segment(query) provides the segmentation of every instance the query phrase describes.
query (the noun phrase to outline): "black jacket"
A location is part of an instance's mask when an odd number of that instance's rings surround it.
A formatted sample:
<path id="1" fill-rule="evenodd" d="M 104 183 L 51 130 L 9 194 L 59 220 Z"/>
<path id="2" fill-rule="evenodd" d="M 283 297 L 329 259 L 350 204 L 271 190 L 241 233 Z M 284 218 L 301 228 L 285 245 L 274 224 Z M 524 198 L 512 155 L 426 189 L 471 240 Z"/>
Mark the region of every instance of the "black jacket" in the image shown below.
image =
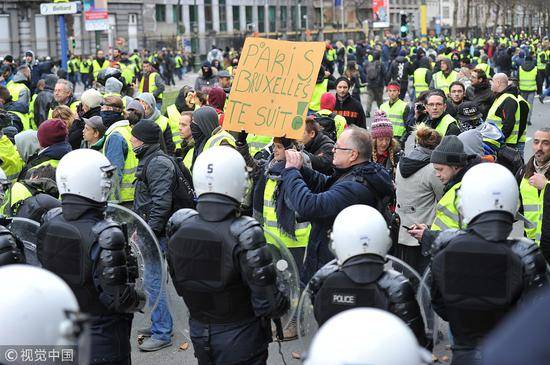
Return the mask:
<path id="1" fill-rule="evenodd" d="M 134 211 L 145 220 L 157 236 L 163 236 L 166 224 L 172 213 L 173 202 L 172 201 L 173 197 L 172 192 L 176 183 L 176 175 L 175 166 L 166 154 L 161 151 L 159 144 L 145 146 L 142 151 L 135 154 L 139 161 L 136 172 L 136 179 L 134 201 Z"/>
<path id="2" fill-rule="evenodd" d="M 506 139 L 510 136 L 513 130 L 514 126 L 516 122 L 515 114 L 518 107 L 517 99 L 511 97 L 507 97 L 500 105 L 496 110 L 495 115 L 502 119 L 502 132 Z M 508 93 L 517 96 L 518 94 L 518 90 L 514 85 L 510 85 L 501 93 L 495 95 L 494 100 L 496 101 L 501 94 Z"/>
<path id="3" fill-rule="evenodd" d="M 311 163 L 313 169 L 322 173 L 328 175 L 332 174 L 333 170 L 332 162 L 333 156 L 333 152 L 334 142 L 327 136 L 323 133 L 319 132 L 314 138 L 304 146 L 304 152 L 309 156 Z"/>
<path id="4" fill-rule="evenodd" d="M 435 119 L 433 119 L 430 117 L 426 120 L 426 124 L 430 127 L 435 129 L 439 124 L 445 115 L 449 114 L 448 112 L 444 112 L 441 116 Z M 457 123 L 454 123 L 450 124 L 447 130 L 446 135 L 459 135 L 461 132 L 459 128 Z"/>
<path id="5" fill-rule="evenodd" d="M 339 115 L 343 116 L 346 120 L 348 125 L 352 124 L 362 128 L 366 128 L 366 119 L 364 110 L 360 102 L 348 94 L 342 101 L 338 96 L 336 99 L 336 103 L 334 111 Z"/>
<path id="6" fill-rule="evenodd" d="M 48 119 L 48 113 L 50 109 L 51 104 L 55 102 L 53 93 L 54 91 L 55 85 L 58 79 L 55 75 L 51 74 L 45 76 L 45 86 L 44 90 L 38 93 L 34 102 L 34 118 L 37 128 L 44 120 Z"/>
<path id="7" fill-rule="evenodd" d="M 91 109 L 82 115 L 79 119 L 75 119 L 69 130 L 68 135 L 68 140 L 73 150 L 80 148 L 83 140 L 83 132 L 85 124 L 84 118 L 88 119 L 94 116 L 100 116 L 100 111 L 101 107 L 97 107 Z"/>
<path id="8" fill-rule="evenodd" d="M 487 117 L 488 112 L 492 105 L 493 101 L 493 93 L 490 84 L 488 80 L 487 80 L 477 85 L 473 85 L 469 86 L 466 90 L 466 100 L 476 103 L 479 109 L 483 116 L 484 121 Z"/>
<path id="9" fill-rule="evenodd" d="M 398 56 L 391 64 L 388 74 L 386 76 L 386 84 L 392 81 L 398 82 L 402 85 L 408 84 L 408 78 L 412 75 L 414 71 L 413 72 L 412 66 L 409 61 L 402 56 Z"/>

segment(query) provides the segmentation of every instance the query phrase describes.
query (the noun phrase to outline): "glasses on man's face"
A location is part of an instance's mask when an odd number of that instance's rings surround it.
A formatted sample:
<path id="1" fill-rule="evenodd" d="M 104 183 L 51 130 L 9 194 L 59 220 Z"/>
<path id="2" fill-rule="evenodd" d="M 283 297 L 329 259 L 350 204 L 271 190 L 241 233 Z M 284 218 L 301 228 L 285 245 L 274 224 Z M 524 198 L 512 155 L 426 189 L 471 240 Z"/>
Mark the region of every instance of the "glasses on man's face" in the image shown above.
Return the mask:
<path id="1" fill-rule="evenodd" d="M 432 108 L 441 107 L 445 104 L 441 103 L 430 103 L 426 105 L 428 106 L 426 107 Z"/>
<path id="2" fill-rule="evenodd" d="M 335 146 L 333 147 L 333 151 L 339 150 L 346 151 L 353 151 L 353 149 L 352 148 L 348 148 Z"/>

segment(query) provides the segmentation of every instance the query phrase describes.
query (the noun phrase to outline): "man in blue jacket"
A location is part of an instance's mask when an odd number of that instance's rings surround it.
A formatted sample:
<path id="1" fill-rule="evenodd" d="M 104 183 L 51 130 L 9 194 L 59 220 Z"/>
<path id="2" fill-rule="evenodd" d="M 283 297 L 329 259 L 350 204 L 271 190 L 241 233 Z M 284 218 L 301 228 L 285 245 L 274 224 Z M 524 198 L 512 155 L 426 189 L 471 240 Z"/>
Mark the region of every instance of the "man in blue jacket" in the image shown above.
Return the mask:
<path id="1" fill-rule="evenodd" d="M 301 279 L 304 284 L 308 282 L 315 272 L 334 257 L 329 248 L 329 232 L 338 213 L 346 207 L 356 204 L 365 204 L 376 207 L 377 200 L 393 193 L 393 185 L 390 176 L 382 166 L 371 161 L 372 153 L 372 139 L 370 133 L 364 129 L 354 126 L 345 130 L 337 141 L 333 149 L 334 154 L 333 161 L 335 172 L 331 177 L 302 166 L 303 162 L 301 152 L 286 150 L 286 166 L 282 173 L 282 191 L 287 202 L 297 213 L 300 219 L 311 222 L 312 226 L 310 235 Z"/>

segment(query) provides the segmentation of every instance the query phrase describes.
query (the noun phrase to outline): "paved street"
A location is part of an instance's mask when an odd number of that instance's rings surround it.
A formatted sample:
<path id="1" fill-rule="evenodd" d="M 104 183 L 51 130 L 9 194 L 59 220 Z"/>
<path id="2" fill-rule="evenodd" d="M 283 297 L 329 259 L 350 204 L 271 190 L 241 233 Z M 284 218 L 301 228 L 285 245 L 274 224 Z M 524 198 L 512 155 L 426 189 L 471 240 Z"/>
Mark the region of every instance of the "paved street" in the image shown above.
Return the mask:
<path id="1" fill-rule="evenodd" d="M 137 347 L 137 340 L 136 329 L 148 326 L 148 319 L 143 315 L 139 314 L 135 316 L 132 337 L 133 346 L 132 357 L 133 364 L 156 364 L 171 365 L 192 364 L 196 363 L 193 354 L 193 349 L 186 330 L 187 326 L 186 309 L 181 298 L 178 297 L 170 283 L 169 286 L 169 302 L 171 311 L 174 315 L 174 329 L 173 346 L 153 353 L 144 353 L 139 351 Z M 528 136 L 531 137 L 535 129 L 543 126 L 550 127 L 550 99 L 547 99 L 549 103 L 541 104 L 536 98 L 531 122 L 534 124 L 528 128 Z M 282 344 L 282 351 L 286 364 L 299 364 L 298 360 L 292 359 L 291 352 L 302 352 L 298 341 L 291 341 Z M 268 364 L 283 364 L 284 362 L 278 352 L 278 348 L 276 343 L 272 343 L 270 347 L 270 355 Z M 449 352 L 446 348 L 446 342 L 442 342 L 436 349 L 435 354 L 440 357 L 447 355 L 448 356 Z M 194 75 L 188 75 L 183 82 L 178 82 L 178 86 L 182 86 L 185 82 L 189 84 L 194 84 Z M 521 227 L 517 224 L 513 233 L 514 237 L 522 234 Z M 525 150 L 527 159 L 531 156 L 531 144 L 528 142 Z M 179 350 L 179 345 L 185 342 L 189 342 L 189 348 L 186 350 Z M 448 359 L 442 363 L 448 363 Z"/>

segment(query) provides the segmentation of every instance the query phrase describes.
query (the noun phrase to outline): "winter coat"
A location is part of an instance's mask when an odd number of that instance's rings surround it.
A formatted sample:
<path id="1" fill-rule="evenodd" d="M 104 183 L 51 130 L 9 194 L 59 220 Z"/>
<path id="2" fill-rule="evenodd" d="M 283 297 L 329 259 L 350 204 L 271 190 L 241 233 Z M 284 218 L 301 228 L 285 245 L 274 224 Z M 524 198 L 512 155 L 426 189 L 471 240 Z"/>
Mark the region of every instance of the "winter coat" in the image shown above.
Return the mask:
<path id="1" fill-rule="evenodd" d="M 417 145 L 407 156 L 402 157 L 398 165 L 395 182 L 396 186 L 397 203 L 396 210 L 400 217 L 402 225 L 407 226 L 417 223 L 431 224 L 435 218 L 436 206 L 443 194 L 444 184 L 436 177 L 434 168 L 430 162 L 431 150 Z M 419 246 L 418 242 L 414 237 L 410 236 L 405 228 L 400 227 L 399 238 L 398 243 L 409 246 Z"/>
<path id="2" fill-rule="evenodd" d="M 57 143 L 49 146 L 42 150 L 37 154 L 30 157 L 27 163 L 20 173 L 18 180 L 25 179 L 29 179 L 31 175 L 27 176 L 28 170 L 46 161 L 53 160 L 61 161 L 61 158 L 72 150 L 70 144 L 65 141 L 63 142 Z"/>
<path id="3" fill-rule="evenodd" d="M 483 120 L 487 119 L 488 112 L 492 105 L 494 99 L 493 98 L 494 95 L 491 89 L 489 81 L 487 80 L 477 85 L 473 85 L 469 86 L 466 90 L 466 94 L 465 99 L 469 101 L 474 102 L 478 107 L 483 116 Z"/>
<path id="4" fill-rule="evenodd" d="M 348 94 L 342 101 L 338 96 L 336 99 L 336 103 L 334 111 L 339 115 L 343 116 L 346 120 L 348 125 L 352 124 L 364 128 L 366 127 L 366 119 L 364 110 L 360 102 Z"/>
<path id="5" fill-rule="evenodd" d="M 176 182 L 175 175 L 176 173 L 174 164 L 165 153 L 161 151 L 159 143 L 147 146 L 141 151 L 135 154 L 139 161 L 136 172 L 136 179 L 134 201 L 134 211 L 144 219 L 158 237 L 163 235 L 166 224 L 172 213 L 173 199 L 172 192 Z M 146 171 L 143 170 L 147 163 Z"/>
<path id="6" fill-rule="evenodd" d="M 39 126 L 43 121 L 48 119 L 48 113 L 54 100 L 53 92 L 58 79 L 55 75 L 51 74 L 45 76 L 45 86 L 44 90 L 38 93 L 34 102 L 34 119 L 37 126 Z"/>
<path id="7" fill-rule="evenodd" d="M 398 82 L 402 85 L 407 85 L 409 77 L 413 74 L 412 66 L 406 58 L 402 56 L 398 56 L 391 64 L 388 74 L 386 76 L 386 84 L 392 81 Z"/>
<path id="8" fill-rule="evenodd" d="M 88 119 L 94 116 L 100 116 L 100 111 L 101 107 L 97 107 L 91 109 L 82 115 L 79 119 L 75 119 L 72 124 L 68 132 L 68 140 L 73 150 L 80 148 L 83 140 L 83 132 L 85 124 L 84 119 Z"/>
<path id="9" fill-rule="evenodd" d="M 313 169 L 324 174 L 329 175 L 333 173 L 333 168 L 332 164 L 334 143 L 328 136 L 321 132 L 319 132 L 313 139 L 304 146 L 304 150 L 303 152 L 307 154 L 310 160 Z"/>
<path id="10" fill-rule="evenodd" d="M 311 221 L 312 227 L 307 248 L 307 253 L 301 278 L 303 284 L 307 283 L 316 271 L 329 261 L 333 259 L 333 255 L 329 249 L 329 233 L 336 217 L 345 207 L 358 204 L 376 205 L 377 196 L 384 197 L 393 194 L 393 185 L 390 176 L 382 166 L 371 162 L 365 162 L 343 170 L 338 170 L 331 177 L 307 168 L 298 169 L 294 168 L 284 169 L 282 173 L 282 191 L 285 195 L 285 200 L 303 221 Z M 368 181 L 368 183 L 358 181 L 359 179 Z"/>

